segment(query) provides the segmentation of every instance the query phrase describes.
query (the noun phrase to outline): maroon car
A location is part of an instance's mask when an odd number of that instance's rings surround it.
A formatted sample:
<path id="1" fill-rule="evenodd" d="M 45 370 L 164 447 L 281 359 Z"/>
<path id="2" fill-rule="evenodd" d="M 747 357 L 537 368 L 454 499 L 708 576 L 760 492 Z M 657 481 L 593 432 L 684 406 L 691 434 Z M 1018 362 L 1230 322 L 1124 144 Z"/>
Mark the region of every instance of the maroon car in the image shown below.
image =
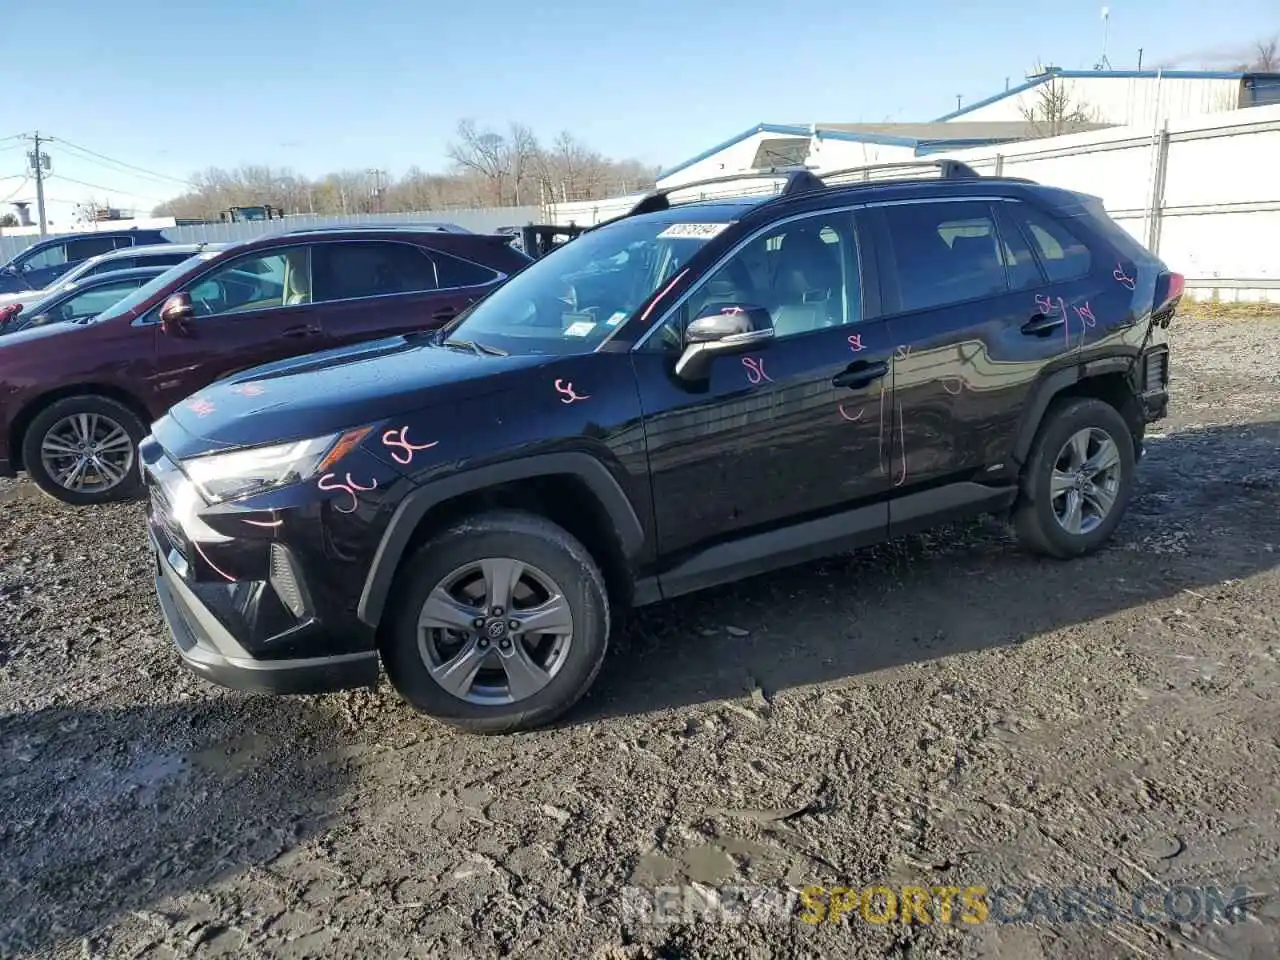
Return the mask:
<path id="1" fill-rule="evenodd" d="M 176 265 L 91 321 L 46 325 L 0 338 L 0 477 L 25 470 L 46 494 L 76 506 L 127 498 L 138 492 L 140 481 L 136 450 L 150 423 L 172 405 L 212 382 L 257 365 L 333 347 L 439 327 L 531 261 L 510 245 L 511 237 L 416 225 L 390 228 L 344 228 L 275 234 L 194 256 Z"/>

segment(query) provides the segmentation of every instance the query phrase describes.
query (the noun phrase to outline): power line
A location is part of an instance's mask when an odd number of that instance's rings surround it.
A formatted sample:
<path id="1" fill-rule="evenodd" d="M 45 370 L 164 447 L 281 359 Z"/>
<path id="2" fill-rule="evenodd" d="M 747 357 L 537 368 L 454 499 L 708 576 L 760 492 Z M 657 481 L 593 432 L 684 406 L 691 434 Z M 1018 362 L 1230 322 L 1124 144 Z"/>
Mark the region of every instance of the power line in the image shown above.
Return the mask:
<path id="1" fill-rule="evenodd" d="M 29 176 L 24 176 L 22 181 L 14 191 L 2 200 L 0 200 L 0 203 L 6 203 L 14 199 L 18 193 L 22 191 L 29 181 Z"/>
<path id="2" fill-rule="evenodd" d="M 97 190 L 149 200 L 157 202 L 164 202 L 162 199 L 117 188 L 110 187 L 83 181 L 69 177 L 64 174 L 53 174 L 49 179 L 53 180 L 64 181 Z"/>
<path id="3" fill-rule="evenodd" d="M 87 149 L 63 138 L 49 138 L 63 146 L 95 158 L 103 162 L 116 165 L 151 177 L 174 182 L 187 186 L 194 186 L 191 182 L 185 179 L 165 174 L 112 158 L 92 150 Z"/>

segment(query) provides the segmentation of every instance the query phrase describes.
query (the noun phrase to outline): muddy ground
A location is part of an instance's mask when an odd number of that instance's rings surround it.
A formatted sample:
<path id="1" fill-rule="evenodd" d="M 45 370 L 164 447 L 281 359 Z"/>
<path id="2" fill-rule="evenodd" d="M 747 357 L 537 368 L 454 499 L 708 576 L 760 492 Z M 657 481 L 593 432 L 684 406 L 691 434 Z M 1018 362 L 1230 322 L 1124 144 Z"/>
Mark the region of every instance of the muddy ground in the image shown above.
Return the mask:
<path id="1" fill-rule="evenodd" d="M 252 698 L 211 687 L 182 671 L 154 604 L 139 506 L 73 512 L 45 500 L 26 482 L 0 481 L 0 956 L 87 957 L 714 956 L 1275 957 L 1280 936 L 1280 700 L 1280 321 L 1179 321 L 1175 328 L 1174 409 L 1150 441 L 1137 497 L 1111 549 L 1067 565 L 1023 556 L 995 522 L 979 522 L 655 607 L 627 622 L 591 697 L 558 729 L 509 738 L 466 738 L 411 713 L 389 689 L 323 698 Z M 650 923 L 623 909 L 624 887 L 694 882 L 794 887 L 861 885 L 1112 887 L 1126 897 L 1150 884 L 1248 888 L 1247 916 L 1233 923 L 1079 922 L 877 925 L 852 916 L 839 923 Z"/>

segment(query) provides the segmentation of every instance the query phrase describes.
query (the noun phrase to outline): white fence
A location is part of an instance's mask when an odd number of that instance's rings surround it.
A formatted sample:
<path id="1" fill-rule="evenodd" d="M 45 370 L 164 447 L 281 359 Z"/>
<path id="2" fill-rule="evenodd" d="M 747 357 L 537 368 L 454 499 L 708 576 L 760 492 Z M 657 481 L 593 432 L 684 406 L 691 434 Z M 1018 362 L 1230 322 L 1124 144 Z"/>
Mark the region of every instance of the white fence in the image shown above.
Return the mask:
<path id="1" fill-rule="evenodd" d="M 214 223 L 163 227 L 163 234 L 173 242 L 235 242 L 270 233 L 349 224 L 371 225 L 413 222 L 443 222 L 455 224 L 475 232 L 489 232 L 504 226 L 520 226 L 540 219 L 543 211 L 536 206 L 493 208 L 455 209 L 408 213 L 364 214 L 343 216 L 293 215 L 280 219 L 231 223 Z M 0 264 L 5 262 L 40 239 L 39 235 L 25 234 L 16 236 L 0 236 Z M 102 223 L 101 229 L 112 229 L 111 223 Z M 85 235 L 78 232 L 67 236 Z"/>
<path id="2" fill-rule="evenodd" d="M 982 173 L 1021 177 L 1098 196 L 1121 225 L 1186 277 L 1190 297 L 1229 300 L 1280 300 L 1280 104 L 1175 119 L 1158 129 L 1119 127 L 1079 134 L 929 155 L 927 160 L 949 157 L 962 160 Z M 589 225 L 622 213 L 640 197 L 552 205 L 547 215 L 552 223 Z M 722 185 L 673 194 L 685 198 L 776 191 L 782 181 L 765 179 Z M 812 148 L 809 162 L 816 172 L 845 163 Z M 894 171 L 880 171 L 873 176 L 892 176 Z"/>

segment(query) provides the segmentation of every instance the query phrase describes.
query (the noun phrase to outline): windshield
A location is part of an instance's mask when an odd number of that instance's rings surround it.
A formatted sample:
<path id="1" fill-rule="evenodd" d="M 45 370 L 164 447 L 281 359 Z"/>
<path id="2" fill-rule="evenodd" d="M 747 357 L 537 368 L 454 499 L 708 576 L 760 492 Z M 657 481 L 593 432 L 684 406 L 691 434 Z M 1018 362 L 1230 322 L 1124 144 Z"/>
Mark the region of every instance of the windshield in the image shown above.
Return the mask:
<path id="1" fill-rule="evenodd" d="M 448 334 L 447 340 L 470 342 L 509 353 L 561 355 L 591 351 L 634 312 L 662 284 L 675 275 L 706 242 L 729 226 L 730 222 L 697 223 L 645 218 L 625 221 L 583 234 L 541 260 L 535 261 L 483 300 Z"/>
<path id="2" fill-rule="evenodd" d="M 180 278 L 199 264 L 215 256 L 218 251 L 206 251 L 194 255 L 169 268 L 122 299 L 117 303 L 97 316 L 95 322 L 110 320 L 128 313 L 145 302 L 172 282 Z"/>

